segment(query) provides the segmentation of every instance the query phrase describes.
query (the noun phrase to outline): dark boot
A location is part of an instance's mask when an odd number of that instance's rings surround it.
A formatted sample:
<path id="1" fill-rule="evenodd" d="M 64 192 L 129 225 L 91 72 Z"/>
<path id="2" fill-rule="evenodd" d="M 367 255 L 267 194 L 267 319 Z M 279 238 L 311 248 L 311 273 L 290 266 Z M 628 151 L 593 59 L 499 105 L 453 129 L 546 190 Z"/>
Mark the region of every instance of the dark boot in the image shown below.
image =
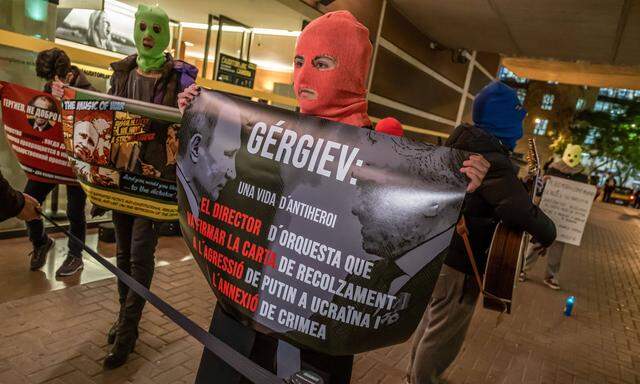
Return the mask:
<path id="1" fill-rule="evenodd" d="M 118 282 L 119 294 L 120 310 L 116 319 L 114 323 L 108 332 L 107 339 L 108 344 L 112 344 L 115 342 L 118 332 L 119 327 L 122 320 L 125 309 L 126 292 L 124 289 L 120 289 L 120 282 Z"/>
<path id="2" fill-rule="evenodd" d="M 107 337 L 108 344 L 112 344 L 115 342 L 117 334 L 117 330 L 119 326 L 119 323 L 120 317 L 118 317 L 110 329 L 108 333 L 108 339 Z"/>
<path id="3" fill-rule="evenodd" d="M 115 343 L 110 352 L 106 357 L 103 363 L 103 367 L 108 370 L 117 368 L 125 364 L 128 359 L 129 354 L 134 351 L 135 344 L 137 340 L 137 330 L 136 333 L 128 337 L 116 337 Z"/>

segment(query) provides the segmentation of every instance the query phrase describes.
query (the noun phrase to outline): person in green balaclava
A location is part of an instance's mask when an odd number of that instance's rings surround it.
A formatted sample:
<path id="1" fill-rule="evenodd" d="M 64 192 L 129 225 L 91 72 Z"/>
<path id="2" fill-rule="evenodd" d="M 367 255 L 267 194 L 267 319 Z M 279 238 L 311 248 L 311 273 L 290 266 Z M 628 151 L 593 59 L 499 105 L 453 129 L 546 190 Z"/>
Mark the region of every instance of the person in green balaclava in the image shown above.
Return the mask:
<path id="1" fill-rule="evenodd" d="M 165 11 L 155 6 L 140 5 L 135 16 L 134 39 L 138 52 L 110 65 L 113 71 L 109 93 L 116 96 L 173 107 L 177 107 L 179 93 L 194 83 L 198 72 L 197 68 L 180 60 L 174 60 L 170 54 L 165 52 L 170 41 L 169 19 Z M 129 274 L 137 281 L 149 288 L 153 277 L 157 239 L 157 224 L 151 219 L 122 212 L 114 211 L 112 215 L 116 233 L 117 252 L 116 259 L 118 267 Z M 104 361 L 104 368 L 111 369 L 123 365 L 134 348 L 138 337 L 138 327 L 145 303 L 144 299 L 128 289 L 125 284 L 118 282 L 118 288 L 120 309 L 119 314 L 108 334 L 108 342 L 114 345 Z M 147 177 L 159 177 L 166 180 L 175 180 L 175 163 L 168 162 L 166 147 L 166 132 L 159 132 L 158 141 L 148 142 L 141 147 L 140 158 L 141 168 L 138 172 Z"/>
<path id="2" fill-rule="evenodd" d="M 138 55 L 136 62 L 139 68 L 144 72 L 155 71 L 160 70 L 167 60 L 164 53 L 170 42 L 169 17 L 160 7 L 154 6 L 149 6 L 140 4 L 135 16 L 134 39 Z"/>

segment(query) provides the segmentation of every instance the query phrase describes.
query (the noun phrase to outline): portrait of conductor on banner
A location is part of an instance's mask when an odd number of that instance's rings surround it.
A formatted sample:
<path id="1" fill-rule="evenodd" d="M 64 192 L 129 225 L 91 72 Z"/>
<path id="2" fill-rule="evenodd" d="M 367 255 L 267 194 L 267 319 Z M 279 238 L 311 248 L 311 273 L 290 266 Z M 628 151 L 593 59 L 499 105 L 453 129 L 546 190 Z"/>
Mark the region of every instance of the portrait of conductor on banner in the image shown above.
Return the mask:
<path id="1" fill-rule="evenodd" d="M 28 104 L 29 106 L 33 107 L 33 114 L 27 114 L 28 122 L 35 131 L 42 132 L 46 131 L 55 125 L 55 119 L 52 119 L 53 115 L 57 116 L 58 112 L 57 106 L 52 98 L 43 94 L 32 99 Z"/>
<path id="2" fill-rule="evenodd" d="M 211 201 L 217 200 L 220 192 L 229 180 L 235 179 L 236 175 L 235 157 L 241 145 L 241 118 L 240 113 L 234 102 L 225 96 L 217 93 L 203 92 L 186 110 L 183 117 L 182 129 L 188 131 L 183 133 L 179 142 L 180 149 L 177 159 L 177 177 L 183 188 L 191 212 L 197 219 L 201 195 L 207 195 Z M 226 106 L 221 111 L 213 112 L 220 104 Z M 228 100 L 215 102 L 216 98 Z M 179 198 L 179 202 L 184 200 Z"/>
<path id="3" fill-rule="evenodd" d="M 358 180 L 358 197 L 355 201 L 352 211 L 361 224 L 362 246 L 367 253 L 375 255 L 388 262 L 392 262 L 399 268 L 400 276 L 389 284 L 389 293 L 394 294 L 417 273 L 437 256 L 437 252 L 428 256 L 422 245 L 429 242 L 429 248 L 443 250 L 447 247 L 462 204 L 464 189 L 468 182 L 463 174 L 457 170 L 467 156 L 461 152 L 453 152 L 447 147 L 431 147 L 402 138 L 388 138 L 394 142 L 394 150 L 406 160 L 399 163 L 397 167 L 390 167 L 382 161 L 378 165 L 374 160 L 355 170 L 354 175 Z M 460 192 L 456 193 L 451 191 L 451 186 L 457 186 Z M 399 176 L 407 174 L 414 176 L 410 178 Z"/>

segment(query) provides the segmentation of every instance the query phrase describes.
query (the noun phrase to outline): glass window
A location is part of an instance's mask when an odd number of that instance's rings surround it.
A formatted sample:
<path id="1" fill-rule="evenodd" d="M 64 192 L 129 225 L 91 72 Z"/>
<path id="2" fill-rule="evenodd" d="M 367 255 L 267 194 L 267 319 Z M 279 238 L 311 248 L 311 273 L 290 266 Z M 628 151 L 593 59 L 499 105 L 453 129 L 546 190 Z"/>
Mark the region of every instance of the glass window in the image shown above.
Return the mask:
<path id="1" fill-rule="evenodd" d="M 541 108 L 544 110 L 552 110 L 555 96 L 552 94 L 545 94 L 542 99 Z"/>
<path id="2" fill-rule="evenodd" d="M 617 98 L 622 99 L 627 99 L 629 100 L 633 98 L 633 91 L 632 91 L 628 89 L 618 89 L 617 94 Z"/>
<path id="3" fill-rule="evenodd" d="M 547 130 L 548 123 L 548 119 L 540 119 L 538 118 L 534 120 L 535 124 L 533 132 L 536 135 L 545 135 Z"/>
<path id="4" fill-rule="evenodd" d="M 614 97 L 615 94 L 615 90 L 611 88 L 600 88 L 599 93 L 599 95 L 610 97 Z"/>
<path id="5" fill-rule="evenodd" d="M 517 91 L 517 96 L 520 102 L 520 103 L 524 105 L 525 100 L 527 92 L 527 89 L 525 88 L 518 88 Z"/>
<path id="6" fill-rule="evenodd" d="M 511 80 L 512 80 L 520 84 L 528 83 L 528 79 L 524 78 L 518 76 L 507 68 L 505 67 L 501 67 L 498 75 L 499 79 L 504 81 Z"/>
<path id="7" fill-rule="evenodd" d="M 586 101 L 582 98 L 578 98 L 576 102 L 576 106 L 575 108 L 576 110 L 580 110 L 584 109 L 585 105 L 586 105 Z"/>
<path id="8" fill-rule="evenodd" d="M 610 113 L 613 115 L 621 115 L 625 113 L 626 111 L 626 107 L 618 104 L 612 104 L 610 109 Z"/>
<path id="9" fill-rule="evenodd" d="M 607 102 L 600 101 L 596 101 L 595 105 L 594 106 L 594 111 L 597 112 L 608 112 L 611 107 L 611 103 Z"/>
<path id="10" fill-rule="evenodd" d="M 594 128 L 593 130 L 592 128 L 585 138 L 584 143 L 585 144 L 589 145 L 593 144 L 598 136 Z"/>

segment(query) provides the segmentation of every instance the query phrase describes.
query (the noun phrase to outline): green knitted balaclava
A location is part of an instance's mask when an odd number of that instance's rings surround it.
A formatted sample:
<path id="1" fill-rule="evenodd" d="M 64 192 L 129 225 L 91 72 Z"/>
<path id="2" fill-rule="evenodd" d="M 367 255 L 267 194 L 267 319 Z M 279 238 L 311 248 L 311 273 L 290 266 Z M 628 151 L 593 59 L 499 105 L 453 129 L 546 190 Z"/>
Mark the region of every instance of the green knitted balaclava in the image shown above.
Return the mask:
<path id="1" fill-rule="evenodd" d="M 134 35 L 134 39 L 138 54 L 137 61 L 138 67 L 144 72 L 161 69 L 166 60 L 164 53 L 170 42 L 169 19 L 165 11 L 159 7 L 140 4 L 135 15 Z"/>

